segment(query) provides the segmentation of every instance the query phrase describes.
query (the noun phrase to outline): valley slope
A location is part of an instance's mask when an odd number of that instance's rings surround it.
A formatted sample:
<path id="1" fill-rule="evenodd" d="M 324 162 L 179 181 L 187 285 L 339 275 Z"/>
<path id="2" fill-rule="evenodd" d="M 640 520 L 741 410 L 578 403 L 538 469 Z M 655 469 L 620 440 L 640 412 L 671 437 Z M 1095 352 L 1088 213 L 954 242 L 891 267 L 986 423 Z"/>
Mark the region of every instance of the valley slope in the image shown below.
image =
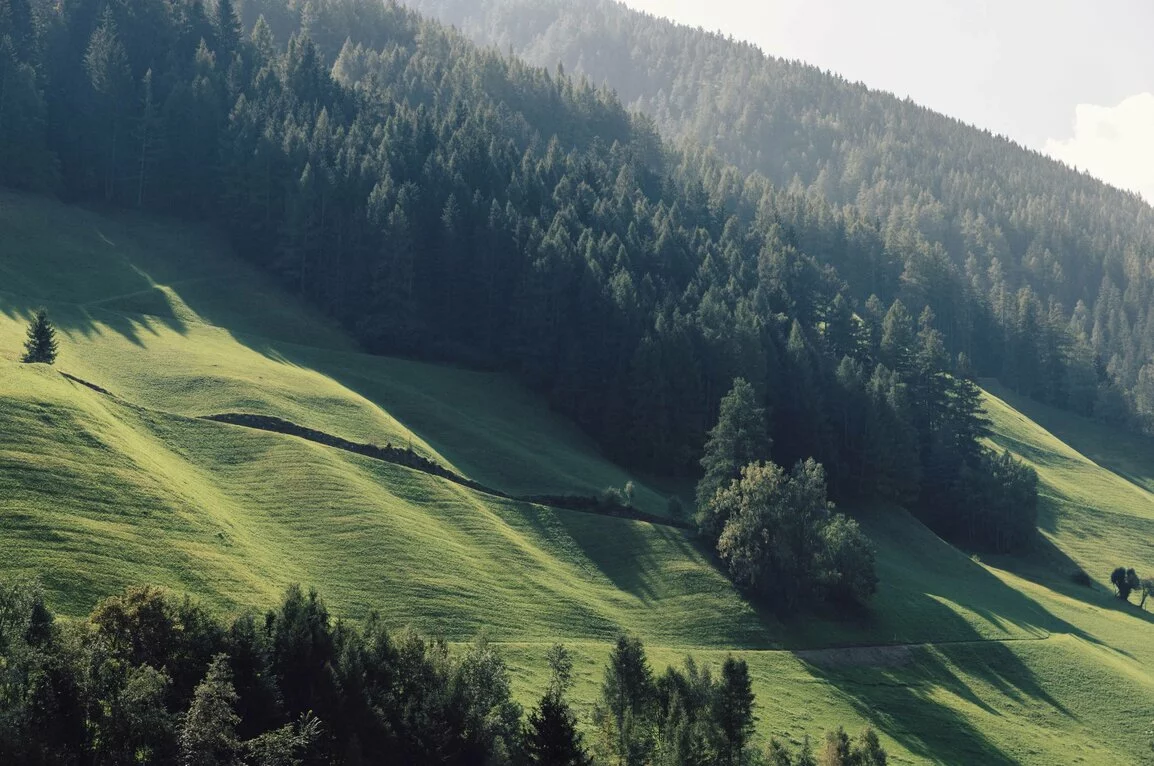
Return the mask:
<path id="1" fill-rule="evenodd" d="M 41 576 L 56 609 L 71 616 L 86 614 L 97 600 L 130 584 L 153 583 L 195 596 L 221 612 L 266 608 L 293 581 L 318 587 L 336 615 L 356 620 L 379 608 L 387 622 L 467 641 L 483 630 L 503 645 L 525 703 L 544 685 L 544 651 L 554 640 L 568 643 L 580 660 L 576 697 L 585 711 L 595 695 L 610 640 L 625 629 L 642 636 L 658 669 L 689 654 L 709 663 L 736 652 L 750 661 L 758 700 L 759 738 L 817 736 L 836 725 L 878 727 L 896 763 L 1135 763 L 1147 752 L 1144 732 L 1154 715 L 1153 630 L 1148 613 L 1121 606 L 1108 594 L 1107 575 L 1118 564 L 1146 569 L 1154 562 L 1154 449 L 1148 443 L 1016 398 L 991 383 L 987 402 L 996 430 L 992 440 L 1036 466 L 1042 482 L 1042 548 L 1027 560 L 976 560 L 947 545 L 898 508 L 852 508 L 878 546 L 880 590 L 867 614 L 831 614 L 783 624 L 744 601 L 689 534 L 676 528 L 502 499 L 420 472 L 290 436 L 203 420 L 226 412 L 269 415 L 352 441 L 405 446 L 479 483 L 513 494 L 590 494 L 634 480 L 640 510 L 665 515 L 668 490 L 605 461 L 588 439 L 506 376 L 362 354 L 342 332 L 238 260 L 213 233 L 162 219 L 97 213 L 30 196 L 0 193 L 0 574 Z M 30 311 L 46 306 L 62 335 L 56 367 L 17 364 Z M 1073 585 L 1068 575 L 1081 566 L 1097 581 L 1093 589 Z M 104 391 L 64 378 L 63 371 Z"/>

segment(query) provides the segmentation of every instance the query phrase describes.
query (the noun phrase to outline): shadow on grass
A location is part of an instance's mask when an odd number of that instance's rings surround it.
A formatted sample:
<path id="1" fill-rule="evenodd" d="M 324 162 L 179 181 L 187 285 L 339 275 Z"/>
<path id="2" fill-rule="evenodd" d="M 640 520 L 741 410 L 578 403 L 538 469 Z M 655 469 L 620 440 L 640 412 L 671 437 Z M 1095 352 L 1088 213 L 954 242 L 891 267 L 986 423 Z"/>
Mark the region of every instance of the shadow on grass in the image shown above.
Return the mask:
<path id="1" fill-rule="evenodd" d="M 983 380 L 983 387 L 1044 430 L 1098 466 L 1147 491 L 1154 491 L 1154 471 L 1149 467 L 1154 466 L 1154 439 L 1135 433 L 1126 431 L 1071 413 L 1061 411 L 1008 390 L 995 381 Z M 1016 442 L 1009 447 L 1016 452 L 1017 440 L 995 433 L 995 442 L 1010 441 Z"/>
<path id="2" fill-rule="evenodd" d="M 1120 600 L 1112 590 L 1092 581 L 1089 586 L 1074 580 L 1074 573 L 1084 571 L 1068 555 L 1043 535 L 1038 535 L 1034 548 L 1028 555 L 1019 557 L 1003 556 L 990 560 L 999 568 L 1072 600 L 1081 602 L 1091 607 L 1118 612 L 1150 624 L 1154 625 L 1154 614 L 1142 608 L 1136 602 Z M 1079 632 L 1080 637 L 1092 642 L 1098 643 L 1095 638 Z M 1115 647 L 1110 647 L 1115 651 L 1128 655 L 1125 651 Z"/>
<path id="3" fill-rule="evenodd" d="M 1016 762 L 985 735 L 977 721 L 961 712 L 965 707 L 979 711 L 981 716 L 1002 717 L 1004 708 L 1043 705 L 1067 717 L 1074 718 L 1062 703 L 1053 697 L 1013 649 L 1016 642 L 1049 640 L 1047 635 L 998 640 L 985 639 L 965 620 L 939 600 L 941 594 L 922 593 L 909 608 L 934 625 L 937 632 L 956 637 L 928 644 L 901 644 L 796 652 L 814 676 L 831 685 L 862 717 L 916 755 L 938 763 L 1012 764 Z M 1038 629 L 1079 633 L 988 573 L 982 590 L 998 587 L 1013 592 L 1027 610 L 1038 613 Z M 850 618 L 858 625 L 870 617 L 859 612 Z M 949 704 L 942 701 L 943 692 L 957 699 L 960 704 Z"/>
<path id="4" fill-rule="evenodd" d="M 139 348 L 146 348 L 145 334 L 158 335 L 155 325 L 160 325 L 183 335 L 187 334 L 187 325 L 173 313 L 140 313 L 130 314 L 89 305 L 48 301 L 0 292 L 0 312 L 13 322 L 28 323 L 37 309 L 45 308 L 48 312 L 50 320 L 60 334 L 71 339 L 93 340 L 109 333 L 118 335 Z"/>
<path id="5" fill-rule="evenodd" d="M 791 620 L 784 629 L 785 641 L 815 677 L 831 685 L 865 719 L 918 756 L 940 763 L 1011 764 L 1016 760 L 1001 751 L 980 727 L 981 716 L 1000 718 L 1007 707 L 1041 706 L 1073 719 L 1065 705 L 1053 696 L 1013 648 L 1026 642 L 1046 642 L 1051 635 L 1070 634 L 1096 644 L 1100 642 L 1054 614 L 1026 594 L 1009 586 L 983 565 L 957 551 L 901 510 L 880 508 L 863 511 L 858 517 L 879 548 L 879 591 L 867 608 L 822 608 L 807 618 Z M 953 704 L 942 701 L 943 694 L 958 700 Z"/>

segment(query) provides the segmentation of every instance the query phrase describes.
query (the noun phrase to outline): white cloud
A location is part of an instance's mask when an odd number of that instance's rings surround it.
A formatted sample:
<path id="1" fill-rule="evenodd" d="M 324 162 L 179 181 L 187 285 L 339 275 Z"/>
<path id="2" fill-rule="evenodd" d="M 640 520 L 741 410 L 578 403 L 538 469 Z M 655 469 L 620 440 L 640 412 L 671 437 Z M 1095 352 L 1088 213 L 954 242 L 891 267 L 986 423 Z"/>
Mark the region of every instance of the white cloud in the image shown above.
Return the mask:
<path id="1" fill-rule="evenodd" d="M 1051 156 L 1088 172 L 1115 186 L 1141 193 L 1148 203 L 1154 204 L 1154 93 L 1147 92 L 1129 97 L 1113 108 L 1080 103 L 1076 108 L 1073 137 L 1065 140 L 1049 139 L 1043 150 Z"/>

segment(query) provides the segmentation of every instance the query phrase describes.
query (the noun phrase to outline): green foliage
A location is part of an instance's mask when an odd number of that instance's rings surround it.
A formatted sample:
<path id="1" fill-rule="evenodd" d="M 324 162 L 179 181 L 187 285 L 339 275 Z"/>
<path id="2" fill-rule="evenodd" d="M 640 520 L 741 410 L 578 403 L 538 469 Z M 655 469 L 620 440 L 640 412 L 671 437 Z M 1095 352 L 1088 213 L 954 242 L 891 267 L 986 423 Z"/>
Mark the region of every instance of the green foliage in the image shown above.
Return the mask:
<path id="1" fill-rule="evenodd" d="M 854 766 L 854 761 L 850 739 L 843 728 L 839 727 L 836 731 L 827 732 L 824 742 L 817 759 L 819 766 Z"/>
<path id="2" fill-rule="evenodd" d="M 774 463 L 753 463 L 744 468 L 741 478 L 716 494 L 710 506 L 710 513 L 727 519 L 715 545 L 735 582 L 766 602 L 787 612 L 814 598 L 865 600 L 876 591 L 877 581 L 872 547 L 856 523 L 834 513 L 833 505 L 827 499 L 824 469 L 813 460 L 797 464 L 789 476 Z"/>
<path id="3" fill-rule="evenodd" d="M 1154 595 L 1154 578 L 1144 578 L 1140 580 L 1140 588 L 1141 596 L 1139 606 L 1144 609 L 1146 601 L 1150 596 Z"/>
<path id="4" fill-rule="evenodd" d="M 1142 591 L 1142 582 L 1134 568 L 1117 567 L 1111 574 L 1110 578 L 1111 584 L 1115 587 L 1115 592 L 1118 598 L 1124 601 L 1129 601 L 1130 594 L 1135 591 Z M 1145 595 L 1143 592 L 1143 604 L 1145 600 Z"/>
<path id="5" fill-rule="evenodd" d="M 647 762 L 654 748 L 654 733 L 651 725 L 656 694 L 652 673 L 641 640 L 635 637 L 621 636 L 612 651 L 605 671 L 600 698 L 593 712 L 593 718 L 598 734 L 598 751 L 604 757 L 626 766 L 639 766 Z"/>
<path id="6" fill-rule="evenodd" d="M 202 682 L 196 687 L 192 703 L 182 722 L 180 737 L 181 761 L 188 766 L 229 766 L 235 762 L 240 752 L 240 742 L 236 735 L 236 727 L 240 720 L 234 709 L 238 697 L 232 685 L 227 656 L 222 654 L 213 659 Z"/>
<path id="7" fill-rule="evenodd" d="M 530 763 L 542 766 L 586 766 L 592 763 L 582 743 L 582 736 L 578 730 L 576 718 L 562 695 L 550 690 L 542 698 L 537 708 L 529 713 L 525 738 L 525 749 Z"/>
<path id="8" fill-rule="evenodd" d="M 878 584 L 874 547 L 854 519 L 835 513 L 821 529 L 821 549 L 818 578 L 821 588 L 831 600 L 851 603 L 864 603 L 876 593 Z"/>
<path id="9" fill-rule="evenodd" d="M 934 400 L 910 413 L 897 411 L 891 385 L 873 395 L 860 390 L 877 367 L 878 349 L 913 358 L 915 337 L 890 331 L 865 341 L 854 317 L 862 290 L 847 285 L 839 271 L 867 263 L 880 281 L 895 286 L 900 262 L 879 225 L 863 214 L 834 214 L 808 196 L 754 179 L 720 185 L 716 168 L 674 154 L 649 120 L 634 118 L 610 92 L 501 57 L 397 6 L 357 0 L 245 4 L 246 40 L 232 0 L 205 7 L 189 0 L 143 10 L 117 4 L 86 14 L 61 5 L 45 11 L 43 22 L 52 50 L 15 45 L 15 64 L 40 72 L 46 104 L 42 138 L 60 159 L 60 189 L 71 196 L 191 216 L 225 229 L 237 251 L 343 324 L 369 350 L 478 364 L 513 372 L 599 441 L 612 458 L 661 474 L 688 474 L 705 454 L 698 510 L 748 462 L 770 458 L 770 425 L 785 463 L 813 455 L 828 467 L 837 490 L 853 497 L 911 498 L 919 479 L 909 429 L 935 417 Z M 834 369 L 847 356 L 863 365 L 855 391 L 842 390 Z M 741 379 L 710 435 L 717 395 Z M 855 429 L 831 421 L 834 411 L 858 413 Z M 826 263 L 830 242 L 845 243 L 835 265 Z M 899 375 L 915 375 L 902 360 Z"/>
<path id="10" fill-rule="evenodd" d="M 739 766 L 746 762 L 747 755 L 746 750 L 754 732 L 755 718 L 753 713 L 754 699 L 747 663 L 729 656 L 722 665 L 720 678 L 713 694 L 711 717 L 717 729 L 717 763 L 732 766 Z"/>
<path id="11" fill-rule="evenodd" d="M 138 587 L 103 602 L 65 638 L 59 634 L 34 585 L 19 583 L 0 586 L 0 751 L 23 762 L 95 760 L 110 763 L 294 765 L 309 762 L 360 761 L 378 753 L 391 753 L 401 763 L 426 762 L 436 754 L 450 754 L 448 763 L 519 763 L 523 745 L 521 709 L 511 698 L 509 672 L 500 654 L 483 638 L 451 657 L 443 641 L 428 642 L 408 632 L 393 638 L 373 615 L 362 630 L 330 622 L 321 599 L 294 586 L 258 626 L 249 614 L 225 626 L 185 601 L 177 601 L 156 588 Z M 581 756 L 580 737 L 557 680 L 538 716 L 543 732 L 568 734 L 575 753 Z M 195 653 L 204 636 L 216 636 L 215 652 Z M 197 679 L 185 693 L 179 688 L 183 673 Z M 564 674 L 565 657 L 558 653 L 558 673 Z M 564 763 L 587 763 L 581 757 Z"/>
<path id="12" fill-rule="evenodd" d="M 54 364 L 59 348 L 55 330 L 48 318 L 47 311 L 42 308 L 37 310 L 27 329 L 27 336 L 24 346 L 24 353 L 20 361 L 26 363 L 37 363 Z"/>
<path id="13" fill-rule="evenodd" d="M 764 762 L 769 766 L 793 766 L 794 761 L 791 753 L 788 747 L 776 738 L 771 738 L 768 743 L 764 757 Z"/>
<path id="14" fill-rule="evenodd" d="M 741 475 L 742 468 L 751 463 L 768 459 L 772 443 L 769 436 L 765 408 L 759 406 L 754 389 L 745 379 L 736 378 L 730 391 L 721 401 L 717 424 L 709 433 L 701 463 L 704 473 L 696 489 L 699 524 L 710 537 L 717 537 L 727 520 L 709 512 L 715 494 Z"/>
<path id="15" fill-rule="evenodd" d="M 884 223 L 884 243 L 843 254 L 840 240 L 827 239 L 823 262 L 833 264 L 861 298 L 875 291 L 888 301 L 900 296 L 911 320 L 928 304 L 941 319 L 943 340 L 950 355 L 966 352 L 980 375 L 998 375 L 1014 389 L 1078 412 L 1148 425 L 1154 377 L 1141 371 L 1152 353 L 1148 321 L 1150 271 L 1137 266 L 1149 260 L 1151 208 L 1138 198 L 984 131 L 800 62 L 780 59 L 731 37 L 683 26 L 601 0 L 542 0 L 528 12 L 522 0 L 415 0 L 416 8 L 457 26 L 479 42 L 511 50 L 534 64 L 553 67 L 559 60 L 570 71 L 614 88 L 624 101 L 651 115 L 665 136 L 701 145 L 685 162 L 704 165 L 710 153 L 742 174 L 761 173 L 774 184 L 821 199 L 829 212 L 851 210 Z M 889 347 L 887 367 L 903 364 L 905 343 Z M 867 319 L 874 346 L 879 343 L 882 311 Z M 861 246 L 862 228 L 847 227 L 847 240 Z M 726 184 L 733 174 L 721 166 L 711 176 Z M 1098 397 L 1098 384 L 1112 377 L 1123 390 L 1108 385 Z M 809 237 L 801 226 L 797 238 L 803 251 Z M 793 291 L 794 306 L 804 305 L 804 297 Z"/>

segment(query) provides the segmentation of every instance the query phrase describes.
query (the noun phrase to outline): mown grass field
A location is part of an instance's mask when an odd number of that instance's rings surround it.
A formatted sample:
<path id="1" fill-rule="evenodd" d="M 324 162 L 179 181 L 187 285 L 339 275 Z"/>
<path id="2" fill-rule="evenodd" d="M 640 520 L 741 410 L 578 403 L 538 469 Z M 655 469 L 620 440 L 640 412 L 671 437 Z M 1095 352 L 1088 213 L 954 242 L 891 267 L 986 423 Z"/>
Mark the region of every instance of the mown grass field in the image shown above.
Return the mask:
<path id="1" fill-rule="evenodd" d="M 222 612 L 268 607 L 292 581 L 317 586 L 336 613 L 354 620 L 377 608 L 388 620 L 465 642 L 484 629 L 503 645 L 525 703 L 544 684 L 543 652 L 554 640 L 567 643 L 580 658 L 576 700 L 587 711 L 612 637 L 624 629 L 642 636 L 658 669 L 691 653 L 701 662 L 719 662 L 731 651 L 749 660 L 758 692 L 759 735 L 799 740 L 842 723 L 853 731 L 870 722 L 882 732 L 895 763 L 1125 764 L 1142 762 L 1154 709 L 1154 628 L 1148 614 L 1118 605 L 1105 586 L 1114 565 L 1154 570 L 1154 445 L 987 388 L 995 441 L 1032 463 L 1043 481 L 1042 546 L 1028 560 L 976 560 L 939 540 L 899 508 L 853 509 L 878 545 L 881 590 L 867 613 L 817 616 L 785 625 L 747 605 L 686 533 L 667 527 L 505 501 L 417 472 L 291 437 L 196 419 L 225 412 L 265 413 L 356 441 L 407 445 L 482 483 L 513 493 L 590 493 L 636 480 L 638 507 L 664 514 L 664 495 L 605 460 L 582 434 L 504 376 L 367 356 L 334 327 L 242 264 L 212 234 L 162 220 L 100 214 L 0 191 L 0 575 L 36 574 L 45 581 L 57 610 L 76 617 L 127 584 L 149 582 L 194 595 Z M 26 317 L 44 304 L 62 331 L 57 368 L 17 364 Z M 1072 584 L 1068 574 L 1080 566 L 1098 582 L 1092 590 Z M 115 399 L 66 380 L 61 370 L 110 390 Z"/>

